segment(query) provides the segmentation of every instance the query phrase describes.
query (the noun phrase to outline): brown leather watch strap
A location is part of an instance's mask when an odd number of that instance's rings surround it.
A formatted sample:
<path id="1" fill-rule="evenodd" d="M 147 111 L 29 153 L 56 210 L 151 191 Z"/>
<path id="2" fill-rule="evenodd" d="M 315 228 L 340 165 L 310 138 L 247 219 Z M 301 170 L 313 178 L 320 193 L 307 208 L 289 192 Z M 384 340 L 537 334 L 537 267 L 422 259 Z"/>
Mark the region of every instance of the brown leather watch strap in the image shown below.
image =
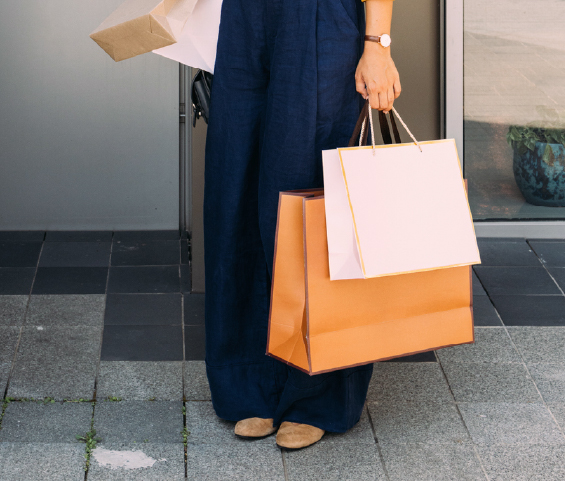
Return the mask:
<path id="1" fill-rule="evenodd" d="M 365 35 L 364 38 L 367 41 L 372 41 L 378 43 L 380 43 L 380 40 L 381 36 L 377 36 Z"/>

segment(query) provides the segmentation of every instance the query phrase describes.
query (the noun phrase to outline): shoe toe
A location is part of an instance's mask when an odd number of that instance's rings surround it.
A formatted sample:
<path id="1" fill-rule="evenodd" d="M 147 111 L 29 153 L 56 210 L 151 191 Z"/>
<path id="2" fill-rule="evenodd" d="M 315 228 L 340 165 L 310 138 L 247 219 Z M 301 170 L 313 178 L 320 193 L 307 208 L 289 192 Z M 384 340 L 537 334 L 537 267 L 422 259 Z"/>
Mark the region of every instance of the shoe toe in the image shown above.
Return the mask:
<path id="1" fill-rule="evenodd" d="M 253 418 L 249 418 L 237 422 L 235 426 L 234 433 L 238 436 L 244 438 L 260 438 L 268 436 L 274 433 L 276 429 L 273 425 L 273 419 Z"/>

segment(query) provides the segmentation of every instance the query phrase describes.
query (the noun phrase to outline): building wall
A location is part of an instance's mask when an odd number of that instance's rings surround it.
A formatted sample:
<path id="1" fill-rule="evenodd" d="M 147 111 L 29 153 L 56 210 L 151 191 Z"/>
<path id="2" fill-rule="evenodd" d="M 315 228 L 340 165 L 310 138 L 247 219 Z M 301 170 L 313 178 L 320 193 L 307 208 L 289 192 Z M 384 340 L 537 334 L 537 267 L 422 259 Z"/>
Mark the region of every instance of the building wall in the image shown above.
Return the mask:
<path id="1" fill-rule="evenodd" d="M 116 63 L 88 36 L 123 0 L 99 0 L 91 2 L 65 0 L 5 2 L 0 23 L 0 230 L 21 230 L 176 229 L 179 224 L 179 128 L 178 123 L 179 75 L 178 63 L 150 54 Z"/>

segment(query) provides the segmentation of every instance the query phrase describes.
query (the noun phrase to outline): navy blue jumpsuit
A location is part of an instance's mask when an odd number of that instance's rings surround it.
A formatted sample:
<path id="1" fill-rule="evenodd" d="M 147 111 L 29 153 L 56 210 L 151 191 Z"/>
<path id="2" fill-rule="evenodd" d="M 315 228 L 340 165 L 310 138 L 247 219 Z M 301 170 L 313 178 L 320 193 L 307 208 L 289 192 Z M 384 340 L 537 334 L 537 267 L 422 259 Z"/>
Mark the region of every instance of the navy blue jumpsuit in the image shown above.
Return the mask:
<path id="1" fill-rule="evenodd" d="M 321 151 L 347 145 L 363 103 L 362 97 L 356 92 L 354 75 L 362 51 L 365 22 L 363 5 L 360 0 L 223 0 L 206 145 L 204 203 L 205 267 L 206 366 L 215 412 L 223 419 L 235 421 L 251 417 L 274 418 L 274 425 L 287 421 L 309 424 L 331 432 L 345 432 L 360 419 L 372 370 L 370 365 L 310 376 L 267 356 L 266 349 L 271 277 L 279 191 L 323 186 Z"/>

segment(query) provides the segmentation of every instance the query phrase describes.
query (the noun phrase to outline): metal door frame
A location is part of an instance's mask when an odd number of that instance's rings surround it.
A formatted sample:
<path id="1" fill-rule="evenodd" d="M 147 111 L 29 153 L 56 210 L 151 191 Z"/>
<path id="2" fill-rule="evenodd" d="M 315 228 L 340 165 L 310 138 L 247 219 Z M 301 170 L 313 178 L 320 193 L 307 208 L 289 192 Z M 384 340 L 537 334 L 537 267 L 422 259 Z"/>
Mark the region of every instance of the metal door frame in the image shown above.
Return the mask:
<path id="1" fill-rule="evenodd" d="M 464 169 L 464 51 L 464 0 L 444 0 L 444 7 L 445 23 L 443 92 L 445 92 L 445 132 L 446 138 L 455 138 L 461 162 Z M 474 221 L 475 230 L 478 237 L 519 237 L 542 238 L 565 238 L 565 221 L 539 220 L 540 221 L 499 220 L 495 221 Z"/>

